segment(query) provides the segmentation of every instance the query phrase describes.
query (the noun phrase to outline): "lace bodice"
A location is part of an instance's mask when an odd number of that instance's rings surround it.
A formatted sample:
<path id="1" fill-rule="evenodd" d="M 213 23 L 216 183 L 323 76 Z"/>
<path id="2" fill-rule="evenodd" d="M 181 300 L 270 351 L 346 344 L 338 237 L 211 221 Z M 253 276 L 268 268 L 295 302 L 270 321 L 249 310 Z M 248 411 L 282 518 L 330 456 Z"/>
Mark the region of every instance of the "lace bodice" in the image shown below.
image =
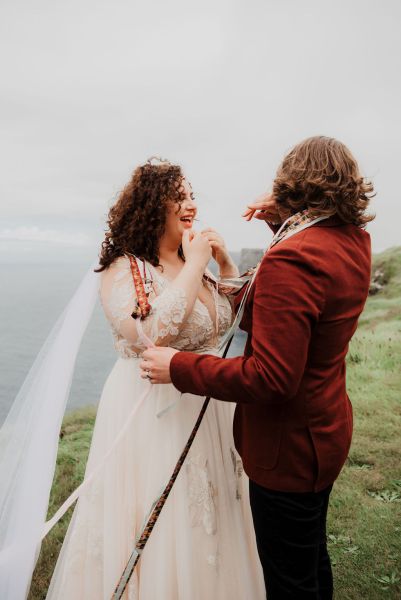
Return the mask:
<path id="1" fill-rule="evenodd" d="M 217 292 L 213 285 L 208 283 L 215 302 L 216 321 L 214 323 L 207 307 L 197 298 L 193 308 L 184 322 L 187 305 L 187 298 L 184 290 L 176 286 L 149 263 L 146 261 L 146 267 L 151 274 L 153 281 L 153 290 L 148 298 L 153 309 L 147 318 L 141 321 L 144 332 L 156 345 L 173 347 L 177 349 L 198 352 L 215 351 L 219 343 L 231 324 L 233 316 L 231 305 L 227 296 Z M 139 356 L 145 348 L 143 342 L 139 339 L 135 323 L 131 316 L 136 302 L 136 293 L 128 257 L 124 256 L 117 259 L 102 275 L 100 290 L 100 297 L 104 312 L 111 326 L 116 351 L 123 357 L 128 358 Z"/>

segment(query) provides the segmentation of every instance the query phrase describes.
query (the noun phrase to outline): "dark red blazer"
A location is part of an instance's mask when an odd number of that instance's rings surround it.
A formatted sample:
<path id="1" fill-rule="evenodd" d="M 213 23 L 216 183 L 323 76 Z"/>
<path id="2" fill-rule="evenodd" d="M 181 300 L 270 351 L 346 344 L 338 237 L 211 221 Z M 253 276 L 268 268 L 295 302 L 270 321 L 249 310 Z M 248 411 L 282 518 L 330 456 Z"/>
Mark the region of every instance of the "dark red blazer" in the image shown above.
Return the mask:
<path id="1" fill-rule="evenodd" d="M 369 234 L 356 226 L 344 223 L 333 216 L 275 245 L 264 258 L 247 301 L 241 327 L 248 335 L 244 356 L 226 359 L 213 356 L 184 352 L 177 353 L 173 358 L 170 369 L 173 384 L 181 391 L 237 403 L 234 421 L 234 440 L 248 476 L 258 484 L 274 490 L 297 492 L 321 491 L 336 479 L 347 457 L 352 437 L 352 408 L 346 392 L 345 357 L 368 293 L 371 267 L 370 240 Z"/>

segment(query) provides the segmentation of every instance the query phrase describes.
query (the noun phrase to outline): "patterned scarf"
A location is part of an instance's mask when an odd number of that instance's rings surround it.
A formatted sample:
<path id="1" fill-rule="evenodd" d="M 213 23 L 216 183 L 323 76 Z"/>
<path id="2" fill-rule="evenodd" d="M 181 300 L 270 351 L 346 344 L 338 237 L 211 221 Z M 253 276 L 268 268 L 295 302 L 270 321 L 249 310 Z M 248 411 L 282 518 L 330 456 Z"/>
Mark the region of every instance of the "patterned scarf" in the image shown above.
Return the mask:
<path id="1" fill-rule="evenodd" d="M 278 231 L 274 236 L 267 250 L 271 249 L 275 245 L 284 239 L 293 235 L 299 231 L 304 229 L 315 223 L 329 217 L 325 216 L 318 217 L 310 215 L 310 210 L 306 209 L 291 216 L 283 223 Z"/>
<path id="2" fill-rule="evenodd" d="M 235 294 L 239 292 L 245 283 L 250 280 L 258 269 L 265 255 L 273 246 L 299 232 L 320 221 L 328 218 L 328 216 L 322 216 L 318 217 L 311 215 L 308 209 L 294 214 L 287 219 L 273 237 L 270 243 L 259 262 L 255 267 L 250 268 L 244 273 L 238 277 L 230 278 L 225 278 L 218 282 L 218 289 L 223 293 L 230 294 Z"/>

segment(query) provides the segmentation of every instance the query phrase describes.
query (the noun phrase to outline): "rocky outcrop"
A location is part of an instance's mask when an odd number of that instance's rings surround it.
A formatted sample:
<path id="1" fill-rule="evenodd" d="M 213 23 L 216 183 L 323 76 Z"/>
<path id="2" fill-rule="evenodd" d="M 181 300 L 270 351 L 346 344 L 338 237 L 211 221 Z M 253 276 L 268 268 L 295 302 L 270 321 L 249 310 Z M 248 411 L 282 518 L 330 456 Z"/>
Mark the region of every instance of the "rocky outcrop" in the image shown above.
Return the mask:
<path id="1" fill-rule="evenodd" d="M 369 290 L 369 295 L 374 295 L 381 291 L 384 287 L 387 281 L 386 275 L 382 269 L 378 268 L 372 273 L 371 283 Z"/>
<path id="2" fill-rule="evenodd" d="M 238 266 L 240 274 L 244 273 L 247 270 L 252 267 L 255 267 L 263 256 L 264 250 L 260 249 L 245 248 L 241 250 L 239 259 Z"/>

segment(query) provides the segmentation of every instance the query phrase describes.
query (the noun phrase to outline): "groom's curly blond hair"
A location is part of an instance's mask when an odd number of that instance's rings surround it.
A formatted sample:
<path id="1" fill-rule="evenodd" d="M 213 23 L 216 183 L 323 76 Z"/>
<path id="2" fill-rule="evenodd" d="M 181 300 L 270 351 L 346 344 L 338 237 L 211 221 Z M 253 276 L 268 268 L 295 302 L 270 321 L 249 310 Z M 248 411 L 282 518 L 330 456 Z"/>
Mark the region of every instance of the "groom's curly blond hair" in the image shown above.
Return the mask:
<path id="1" fill-rule="evenodd" d="M 323 136 L 315 136 L 307 139 L 298 144 L 286 155 L 277 172 L 273 187 L 273 193 L 280 210 L 284 214 L 292 214 L 308 208 L 315 215 L 338 215 L 345 223 L 352 223 L 360 227 L 364 226 L 375 217 L 365 213 L 370 200 L 374 194 L 373 185 L 361 176 L 357 162 L 347 147 L 336 139 Z"/>

